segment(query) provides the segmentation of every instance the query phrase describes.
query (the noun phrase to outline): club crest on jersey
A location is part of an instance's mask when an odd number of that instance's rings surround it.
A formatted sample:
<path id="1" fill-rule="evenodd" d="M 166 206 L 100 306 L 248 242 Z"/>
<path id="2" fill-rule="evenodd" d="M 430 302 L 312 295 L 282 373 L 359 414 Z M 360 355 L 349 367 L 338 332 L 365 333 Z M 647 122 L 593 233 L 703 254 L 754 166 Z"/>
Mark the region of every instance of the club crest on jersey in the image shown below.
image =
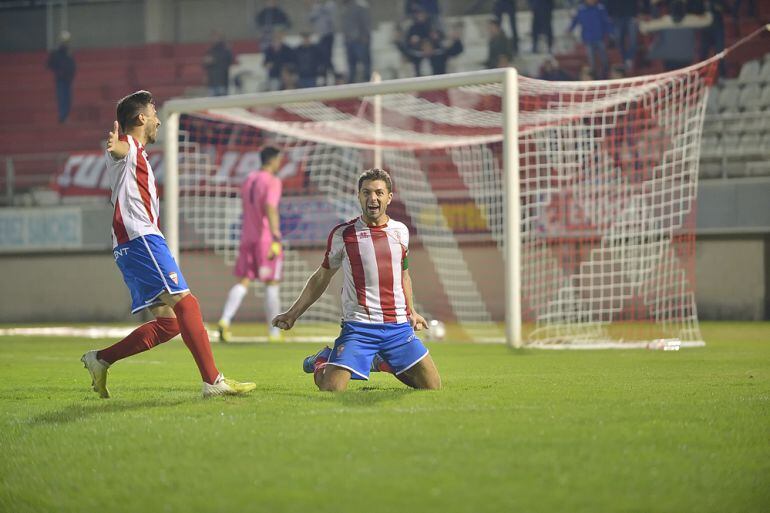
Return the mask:
<path id="1" fill-rule="evenodd" d="M 339 357 L 341 356 L 343 352 L 345 347 L 344 344 L 338 346 L 336 352 L 337 350 L 337 356 Z"/>
<path id="2" fill-rule="evenodd" d="M 174 283 L 178 285 L 178 276 L 176 272 L 171 272 L 169 275 L 169 277 Z"/>

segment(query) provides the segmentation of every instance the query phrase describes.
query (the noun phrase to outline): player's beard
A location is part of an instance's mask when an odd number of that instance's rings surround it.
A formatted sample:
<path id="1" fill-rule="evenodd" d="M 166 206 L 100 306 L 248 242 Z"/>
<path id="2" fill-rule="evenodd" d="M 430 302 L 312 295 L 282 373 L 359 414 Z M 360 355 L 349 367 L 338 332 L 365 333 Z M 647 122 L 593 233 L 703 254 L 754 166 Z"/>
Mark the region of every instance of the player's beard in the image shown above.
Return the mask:
<path id="1" fill-rule="evenodd" d="M 145 135 L 148 143 L 155 143 L 157 134 L 158 127 L 157 126 L 154 128 L 148 128 Z"/>

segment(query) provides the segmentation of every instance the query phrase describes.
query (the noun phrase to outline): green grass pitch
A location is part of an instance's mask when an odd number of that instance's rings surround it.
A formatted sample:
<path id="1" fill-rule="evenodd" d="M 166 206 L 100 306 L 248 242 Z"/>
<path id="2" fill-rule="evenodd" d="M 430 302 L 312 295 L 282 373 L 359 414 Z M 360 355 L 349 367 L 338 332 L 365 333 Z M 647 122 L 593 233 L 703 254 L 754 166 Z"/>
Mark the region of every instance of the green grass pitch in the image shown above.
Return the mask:
<path id="1" fill-rule="evenodd" d="M 436 343 L 429 346 L 444 379 L 442 392 L 410 392 L 389 375 L 376 375 L 369 383 L 355 383 L 346 394 L 320 394 L 300 368 L 301 359 L 318 348 L 312 344 L 265 344 L 215 345 L 219 367 L 231 377 L 256 380 L 258 388 L 250 397 L 201 400 L 197 370 L 183 344 L 177 340 L 114 366 L 110 373 L 111 400 L 100 400 L 88 387 L 90 380 L 78 360 L 83 351 L 112 342 L 61 338 L 0 337 L 0 511 L 115 512 L 463 512 L 685 512 L 769 511 L 770 502 L 770 323 L 703 323 L 707 347 L 670 352 L 635 350 L 576 351 L 510 350 L 503 346 Z"/>

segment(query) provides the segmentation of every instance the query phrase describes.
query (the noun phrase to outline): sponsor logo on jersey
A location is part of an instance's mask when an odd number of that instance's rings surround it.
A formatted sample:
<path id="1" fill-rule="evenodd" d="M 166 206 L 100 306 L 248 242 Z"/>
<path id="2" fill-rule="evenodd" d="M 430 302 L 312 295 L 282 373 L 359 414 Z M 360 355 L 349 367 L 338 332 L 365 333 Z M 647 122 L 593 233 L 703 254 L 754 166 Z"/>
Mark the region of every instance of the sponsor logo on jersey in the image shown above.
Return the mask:
<path id="1" fill-rule="evenodd" d="M 119 249 L 115 249 L 113 252 L 115 260 L 116 260 L 122 256 L 128 255 L 127 254 L 130 248 L 121 248 Z"/>

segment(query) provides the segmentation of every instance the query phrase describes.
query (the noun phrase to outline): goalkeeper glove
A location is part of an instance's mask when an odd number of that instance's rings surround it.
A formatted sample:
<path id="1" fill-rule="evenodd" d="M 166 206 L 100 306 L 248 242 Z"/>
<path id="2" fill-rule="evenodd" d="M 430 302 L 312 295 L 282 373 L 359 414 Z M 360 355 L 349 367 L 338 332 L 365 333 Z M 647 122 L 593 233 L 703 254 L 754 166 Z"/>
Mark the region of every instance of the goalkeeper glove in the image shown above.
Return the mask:
<path id="1" fill-rule="evenodd" d="M 274 258 L 280 255 L 282 251 L 282 247 L 281 243 L 276 241 L 271 244 L 270 249 L 271 252 Z"/>

